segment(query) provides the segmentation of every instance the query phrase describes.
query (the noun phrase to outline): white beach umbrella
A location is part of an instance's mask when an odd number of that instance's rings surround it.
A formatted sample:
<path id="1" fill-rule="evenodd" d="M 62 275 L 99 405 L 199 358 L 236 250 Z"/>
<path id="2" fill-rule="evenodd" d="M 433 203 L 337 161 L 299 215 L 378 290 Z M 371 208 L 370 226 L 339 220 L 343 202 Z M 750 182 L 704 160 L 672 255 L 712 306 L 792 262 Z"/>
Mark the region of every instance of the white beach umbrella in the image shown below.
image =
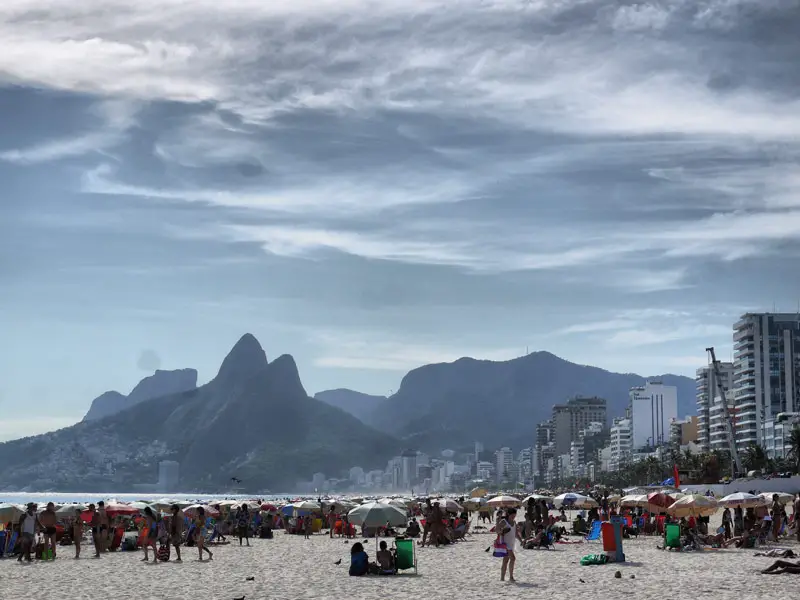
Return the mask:
<path id="1" fill-rule="evenodd" d="M 88 505 L 78 503 L 80 504 L 67 504 L 63 505 L 56 510 L 56 517 L 63 518 L 76 517 L 76 510 L 83 512 L 88 509 Z"/>
<path id="2" fill-rule="evenodd" d="M 589 508 L 598 506 L 597 502 L 591 498 L 578 493 L 566 493 L 555 497 L 553 500 L 553 504 L 558 508 L 564 507 L 565 508 Z"/>
<path id="3" fill-rule="evenodd" d="M 291 504 L 292 508 L 296 511 L 301 512 L 321 512 L 322 509 L 319 503 L 311 501 L 305 500 L 306 501 L 301 501 Z"/>
<path id="4" fill-rule="evenodd" d="M 23 508 L 14 504 L 4 503 L 0 505 L 0 522 L 4 523 L 11 522 L 15 523 L 25 511 Z"/>
<path id="5" fill-rule="evenodd" d="M 699 494 L 689 494 L 683 496 L 664 510 L 670 515 L 679 518 L 692 516 L 699 517 L 704 517 L 711 516 L 717 512 L 719 505 L 715 499 Z"/>
<path id="6" fill-rule="evenodd" d="M 620 506 L 625 507 L 643 507 L 647 505 L 647 496 L 634 494 L 635 495 L 627 495 L 622 497 L 619 502 Z"/>
<path id="7" fill-rule="evenodd" d="M 462 511 L 463 507 L 459 505 L 456 501 L 450 498 L 436 498 L 431 500 L 431 505 L 439 503 L 441 508 L 443 508 L 447 512 L 457 513 Z"/>
<path id="8" fill-rule="evenodd" d="M 405 526 L 407 522 L 407 518 L 405 512 L 391 505 L 378 502 L 370 502 L 356 507 L 348 513 L 348 521 L 356 525 L 361 525 L 365 527 L 381 527 L 387 524 L 394 527 Z"/>
<path id="9" fill-rule="evenodd" d="M 501 495 L 492 498 L 488 500 L 486 504 L 494 508 L 503 507 L 516 507 L 520 506 L 520 500 L 514 497 L 505 495 Z"/>
<path id="10" fill-rule="evenodd" d="M 538 502 L 543 500 L 549 503 L 553 501 L 553 497 L 534 493 L 522 500 L 522 503 L 525 504 L 531 499 Z"/>
<path id="11" fill-rule="evenodd" d="M 408 506 L 406 501 L 401 498 L 390 498 L 382 498 L 377 502 L 384 504 L 390 505 L 403 511 L 406 511 Z"/>
<path id="12" fill-rule="evenodd" d="M 762 497 L 743 492 L 737 492 L 724 497 L 717 502 L 721 506 L 733 507 L 740 506 L 746 508 L 762 506 L 766 505 L 766 501 Z"/>
<path id="13" fill-rule="evenodd" d="M 135 501 L 130 503 L 131 507 L 136 509 L 143 513 L 148 506 L 156 515 L 161 510 L 153 504 L 149 504 L 141 501 Z"/>
<path id="14" fill-rule="evenodd" d="M 794 496 L 791 494 L 783 492 L 764 492 L 758 495 L 768 503 L 771 504 L 773 500 L 773 496 L 777 494 L 778 499 L 781 504 L 788 504 L 794 501 Z"/>

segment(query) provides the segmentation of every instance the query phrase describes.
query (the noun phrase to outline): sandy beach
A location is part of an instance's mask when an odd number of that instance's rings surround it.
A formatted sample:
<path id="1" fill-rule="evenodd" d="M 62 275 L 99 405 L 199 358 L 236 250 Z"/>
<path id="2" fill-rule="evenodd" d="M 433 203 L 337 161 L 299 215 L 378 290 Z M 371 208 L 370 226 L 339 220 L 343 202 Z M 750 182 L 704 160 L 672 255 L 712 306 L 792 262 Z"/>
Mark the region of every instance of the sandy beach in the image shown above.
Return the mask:
<path id="1" fill-rule="evenodd" d="M 796 593 L 798 579 L 791 575 L 768 576 L 757 573 L 774 559 L 753 556 L 756 551 L 731 549 L 686 553 L 668 553 L 657 550 L 658 536 L 624 541 L 627 564 L 584 567 L 579 565 L 580 556 L 601 551 L 600 542 L 556 546 L 556 550 L 517 550 L 516 584 L 499 582 L 500 561 L 484 551 L 495 536 L 479 532 L 454 546 L 421 549 L 418 553 L 419 572 L 390 577 L 371 576 L 359 578 L 348 576 L 349 546 L 343 539 L 317 535 L 310 540 L 276 531 L 274 540 L 251 540 L 251 548 L 231 544 L 215 547 L 214 561 L 199 563 L 196 548 L 184 548 L 184 563 L 142 563 L 142 552 L 112 552 L 97 560 L 87 557 L 75 562 L 73 547 L 60 548 L 61 554 L 56 561 L 22 564 L 12 559 L 0 560 L 0 596 L 4 598 L 104 600 L 108 598 L 179 600 L 191 598 L 216 599 L 342 599 L 371 600 L 377 598 L 410 599 L 477 598 L 499 593 L 506 599 L 557 596 L 567 592 L 603 598 L 619 597 L 623 594 L 643 600 L 683 597 L 739 600 L 751 597 L 788 598 Z M 781 546 L 800 552 L 797 541 L 782 542 Z M 364 545 L 372 560 L 375 553 L 375 540 Z M 613 577 L 616 570 L 621 570 L 622 579 Z M 91 556 L 91 546 L 83 551 Z"/>

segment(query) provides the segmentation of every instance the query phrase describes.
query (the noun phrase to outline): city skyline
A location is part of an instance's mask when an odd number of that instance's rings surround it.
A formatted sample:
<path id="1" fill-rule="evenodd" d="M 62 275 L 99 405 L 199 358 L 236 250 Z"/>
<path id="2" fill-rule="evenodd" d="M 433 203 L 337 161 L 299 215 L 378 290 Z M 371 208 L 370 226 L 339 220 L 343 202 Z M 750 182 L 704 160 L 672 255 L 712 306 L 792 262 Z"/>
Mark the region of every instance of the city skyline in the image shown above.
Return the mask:
<path id="1" fill-rule="evenodd" d="M 344 387 L 385 396 L 412 367 L 461 358 L 510 359 L 534 348 L 616 372 L 693 374 L 707 363 L 704 348 L 713 344 L 722 360 L 731 358 L 731 326 L 745 311 L 797 311 L 799 293 L 791 276 L 800 246 L 800 80 L 795 74 L 800 14 L 790 6 L 746 0 L 621 3 L 612 0 L 479 2 L 430 0 L 261 3 L 244 0 L 78 1 L 8 0 L 0 5 L 0 174 L 4 186 L 0 201 L 0 333 L 0 440 L 57 429 L 80 420 L 92 399 L 110 389 L 126 392 L 155 369 L 194 368 L 208 382 L 226 350 L 246 331 L 261 339 L 270 359 L 286 352 L 295 356 L 308 392 Z"/>

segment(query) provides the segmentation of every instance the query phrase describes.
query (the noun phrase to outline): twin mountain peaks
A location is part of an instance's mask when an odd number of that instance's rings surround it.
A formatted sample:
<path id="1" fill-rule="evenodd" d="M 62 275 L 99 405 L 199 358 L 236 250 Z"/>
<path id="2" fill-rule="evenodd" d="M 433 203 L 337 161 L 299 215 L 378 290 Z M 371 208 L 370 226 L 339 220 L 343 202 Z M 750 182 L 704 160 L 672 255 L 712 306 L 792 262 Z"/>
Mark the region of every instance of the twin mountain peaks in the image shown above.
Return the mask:
<path id="1" fill-rule="evenodd" d="M 575 395 L 597 395 L 608 399 L 609 415 L 623 414 L 630 387 L 643 384 L 646 378 L 633 374 L 619 374 L 571 363 L 544 351 L 503 362 L 463 358 L 451 363 L 425 365 L 406 374 L 397 393 L 390 397 L 368 395 L 344 389 L 325 391 L 310 398 L 303 387 L 294 358 L 285 354 L 270 362 L 255 336 L 246 333 L 235 345 L 212 380 L 198 388 L 196 370 L 158 371 L 141 381 L 128 395 L 109 391 L 94 400 L 82 422 L 58 431 L 0 444 L 0 489 L 80 491 L 126 491 L 138 483 L 154 482 L 161 459 L 181 462 L 181 491 L 223 491 L 235 475 L 248 490 L 290 490 L 298 480 L 308 480 L 315 471 L 336 477 L 354 465 L 365 469 L 384 468 L 387 459 L 409 446 L 432 452 L 445 448 L 468 449 L 476 439 L 488 445 L 529 446 L 533 441 L 535 424 L 549 417 L 552 405 Z M 686 376 L 660 375 L 665 383 L 678 386 L 679 408 L 682 414 L 694 412 L 694 381 Z"/>

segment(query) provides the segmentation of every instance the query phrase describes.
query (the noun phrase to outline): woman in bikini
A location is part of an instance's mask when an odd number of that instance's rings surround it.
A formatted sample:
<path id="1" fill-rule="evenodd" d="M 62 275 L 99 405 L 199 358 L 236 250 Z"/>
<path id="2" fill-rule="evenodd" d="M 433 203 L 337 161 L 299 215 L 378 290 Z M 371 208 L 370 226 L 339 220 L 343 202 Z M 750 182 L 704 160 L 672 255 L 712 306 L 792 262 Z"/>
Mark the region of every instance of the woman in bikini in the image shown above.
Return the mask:
<path id="1" fill-rule="evenodd" d="M 149 506 L 144 509 L 146 524 L 148 528 L 148 532 L 143 544 L 144 554 L 143 562 L 149 562 L 148 548 L 152 546 L 153 552 L 153 561 L 157 562 L 157 552 L 156 543 L 158 535 L 158 520 L 150 507 Z"/>
<path id="2" fill-rule="evenodd" d="M 197 515 L 194 522 L 194 531 L 193 529 L 194 540 L 199 552 L 199 560 L 203 562 L 203 551 L 205 550 L 209 556 L 209 560 L 213 560 L 213 554 L 209 549 L 205 547 L 205 539 L 204 535 L 206 520 L 204 508 L 200 507 L 197 510 Z"/>

